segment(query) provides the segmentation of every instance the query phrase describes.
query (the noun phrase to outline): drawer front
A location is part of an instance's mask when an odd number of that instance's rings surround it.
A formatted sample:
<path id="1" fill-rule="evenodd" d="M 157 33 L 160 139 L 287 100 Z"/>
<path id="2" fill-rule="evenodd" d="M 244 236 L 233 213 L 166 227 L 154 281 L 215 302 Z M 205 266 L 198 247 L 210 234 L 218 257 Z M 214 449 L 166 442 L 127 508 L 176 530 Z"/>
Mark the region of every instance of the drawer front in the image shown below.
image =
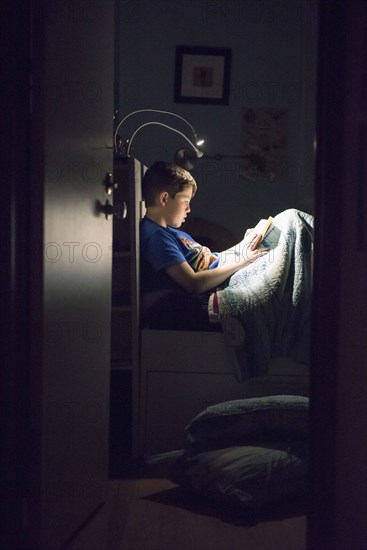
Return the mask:
<path id="1" fill-rule="evenodd" d="M 225 342 L 223 333 L 219 332 L 146 330 L 142 330 L 142 346 L 141 367 L 143 371 L 157 371 L 205 373 L 225 373 L 232 374 L 236 372 L 236 364 L 233 350 Z"/>
<path id="2" fill-rule="evenodd" d="M 224 374 L 149 372 L 147 377 L 145 441 L 146 447 L 145 451 L 151 453 L 183 448 L 184 428 L 192 418 L 207 406 L 225 401 L 244 397 L 245 387 L 238 383 L 234 375 Z"/>

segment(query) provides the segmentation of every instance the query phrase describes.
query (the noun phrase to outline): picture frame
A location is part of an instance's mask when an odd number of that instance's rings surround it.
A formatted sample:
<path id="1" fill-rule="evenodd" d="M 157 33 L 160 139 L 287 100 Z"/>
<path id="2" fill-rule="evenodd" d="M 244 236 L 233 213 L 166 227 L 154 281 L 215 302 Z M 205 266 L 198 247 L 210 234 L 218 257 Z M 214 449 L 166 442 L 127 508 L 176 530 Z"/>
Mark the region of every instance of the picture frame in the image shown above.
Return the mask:
<path id="1" fill-rule="evenodd" d="M 174 103 L 189 103 L 223 105 L 228 105 L 229 101 L 231 58 L 231 49 L 227 48 L 192 46 L 181 46 L 176 46 L 174 98 Z"/>

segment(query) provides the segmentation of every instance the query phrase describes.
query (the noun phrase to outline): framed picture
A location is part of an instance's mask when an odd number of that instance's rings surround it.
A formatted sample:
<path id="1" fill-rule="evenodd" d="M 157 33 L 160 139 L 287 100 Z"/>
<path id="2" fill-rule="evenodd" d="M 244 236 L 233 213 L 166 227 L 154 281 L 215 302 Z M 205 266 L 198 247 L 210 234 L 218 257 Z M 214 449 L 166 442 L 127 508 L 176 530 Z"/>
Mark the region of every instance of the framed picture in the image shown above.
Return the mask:
<path id="1" fill-rule="evenodd" d="M 227 48 L 184 46 L 176 46 L 176 53 L 175 78 L 174 102 L 179 103 L 189 103 L 227 105 L 229 101 L 231 49 Z"/>

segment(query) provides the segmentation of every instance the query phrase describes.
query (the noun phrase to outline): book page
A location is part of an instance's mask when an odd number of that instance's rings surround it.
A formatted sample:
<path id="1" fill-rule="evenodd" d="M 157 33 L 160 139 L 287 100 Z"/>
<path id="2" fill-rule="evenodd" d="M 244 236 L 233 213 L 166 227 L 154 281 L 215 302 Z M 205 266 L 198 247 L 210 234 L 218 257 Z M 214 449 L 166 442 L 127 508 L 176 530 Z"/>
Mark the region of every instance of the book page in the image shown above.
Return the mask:
<path id="1" fill-rule="evenodd" d="M 246 256 L 246 248 L 248 244 L 252 239 L 255 234 L 262 235 L 262 239 L 258 242 L 258 246 L 260 245 L 265 236 L 269 231 L 273 224 L 273 219 L 270 215 L 270 217 L 266 219 L 261 219 L 246 237 L 239 243 L 228 249 L 224 251 L 219 253 L 219 265 L 224 265 L 227 263 L 231 263 L 239 261 Z"/>
<path id="2" fill-rule="evenodd" d="M 244 244 L 245 244 L 249 243 L 255 234 L 260 235 L 261 233 L 262 237 L 262 238 L 260 242 L 263 240 L 267 233 L 270 229 L 272 225 L 273 219 L 270 215 L 269 218 L 265 219 L 261 219 L 248 235 L 246 236 L 244 240 Z"/>

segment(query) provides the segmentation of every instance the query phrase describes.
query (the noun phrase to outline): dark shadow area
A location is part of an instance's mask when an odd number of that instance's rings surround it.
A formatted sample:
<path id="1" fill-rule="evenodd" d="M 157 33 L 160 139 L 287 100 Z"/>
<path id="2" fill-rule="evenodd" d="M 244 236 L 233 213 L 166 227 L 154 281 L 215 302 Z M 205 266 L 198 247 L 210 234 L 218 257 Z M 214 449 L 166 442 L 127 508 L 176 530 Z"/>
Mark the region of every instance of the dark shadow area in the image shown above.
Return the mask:
<path id="1" fill-rule="evenodd" d="M 178 486 L 144 497 L 144 499 L 154 502 L 167 505 L 181 508 L 198 514 L 216 518 L 228 523 L 244 527 L 249 527 L 261 522 L 270 521 L 279 521 L 295 517 L 307 515 L 307 499 L 303 497 L 294 498 L 259 509 L 253 509 L 243 506 L 230 506 L 224 503 L 220 503 L 212 500 L 207 497 L 195 494 L 194 492 L 184 487 Z"/>
<path id="2" fill-rule="evenodd" d="M 109 479 L 123 478 L 133 467 L 131 460 L 132 430 L 132 425 L 131 372 L 128 370 L 111 370 L 110 403 L 109 442 Z"/>
<path id="3" fill-rule="evenodd" d="M 153 494 L 140 498 L 153 502 L 183 509 L 199 515 L 216 518 L 224 522 L 243 527 L 249 527 L 264 522 L 284 520 L 307 515 L 308 509 L 308 496 L 302 495 L 273 503 L 258 509 L 252 509 L 243 505 L 217 501 L 207 496 L 195 493 L 190 487 L 182 485 L 175 485 L 162 490 L 160 486 Z M 146 464 L 143 459 L 120 463 L 119 474 L 115 479 L 148 479 L 165 480 L 170 484 L 174 483 L 156 468 Z"/>

